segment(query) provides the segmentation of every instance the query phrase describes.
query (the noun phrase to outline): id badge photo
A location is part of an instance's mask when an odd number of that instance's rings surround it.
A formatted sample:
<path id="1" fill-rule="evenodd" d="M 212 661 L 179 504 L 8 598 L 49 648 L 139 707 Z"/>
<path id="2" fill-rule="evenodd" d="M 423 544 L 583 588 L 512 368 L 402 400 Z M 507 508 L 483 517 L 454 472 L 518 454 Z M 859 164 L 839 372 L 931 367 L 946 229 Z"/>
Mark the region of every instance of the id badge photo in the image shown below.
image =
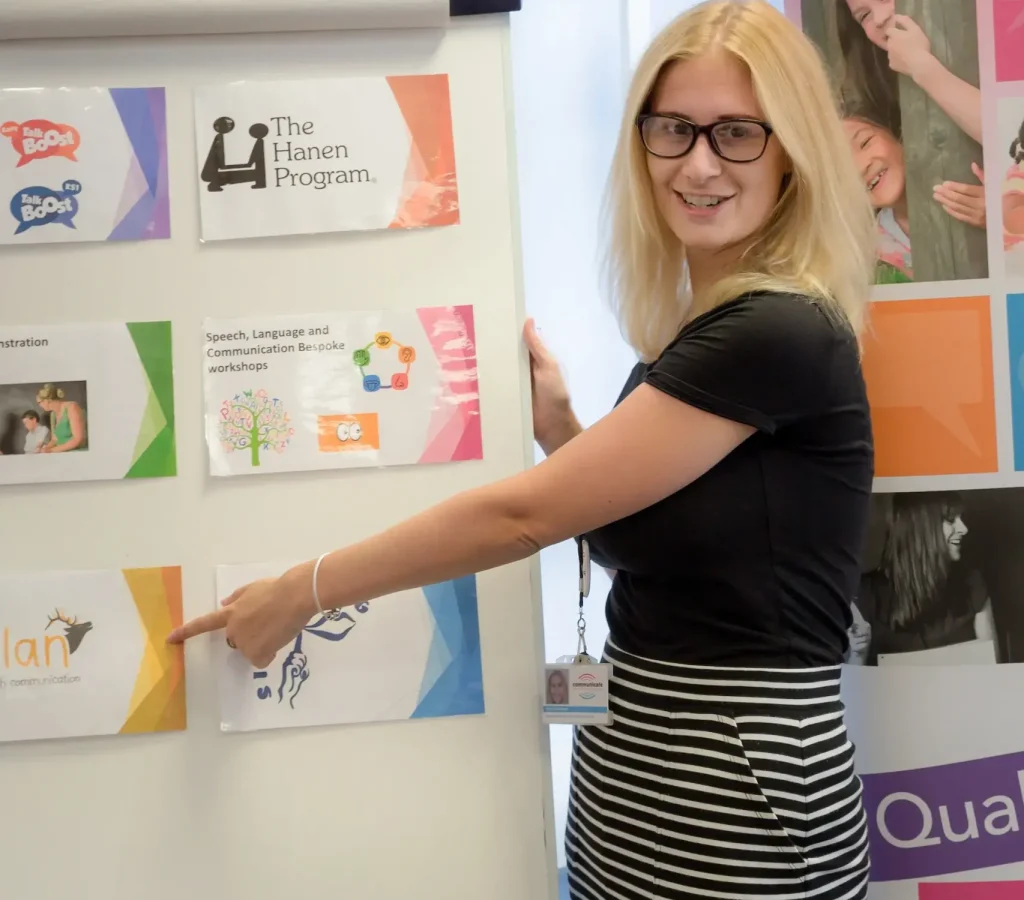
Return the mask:
<path id="1" fill-rule="evenodd" d="M 576 654 L 560 657 L 557 662 L 545 665 L 542 704 L 542 721 L 547 724 L 608 725 L 612 720 L 609 704 L 609 686 L 612 666 L 592 658 L 587 651 L 585 637 L 584 599 L 589 595 L 590 581 L 590 565 L 589 548 L 585 539 L 578 542 L 580 571 L 579 588 L 579 612 L 577 624 L 578 642 Z"/>

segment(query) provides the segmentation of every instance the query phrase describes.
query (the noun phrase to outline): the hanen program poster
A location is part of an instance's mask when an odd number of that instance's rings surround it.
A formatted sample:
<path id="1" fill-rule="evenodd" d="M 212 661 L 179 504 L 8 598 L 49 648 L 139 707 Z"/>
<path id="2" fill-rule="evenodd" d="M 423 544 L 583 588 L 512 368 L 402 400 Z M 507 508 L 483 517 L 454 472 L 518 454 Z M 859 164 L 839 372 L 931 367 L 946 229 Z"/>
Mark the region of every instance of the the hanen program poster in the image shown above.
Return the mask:
<path id="1" fill-rule="evenodd" d="M 447 74 L 303 81 L 247 82 L 198 88 L 195 92 L 196 163 L 203 241 L 326 232 L 453 225 L 459 222 L 459 202 Z"/>

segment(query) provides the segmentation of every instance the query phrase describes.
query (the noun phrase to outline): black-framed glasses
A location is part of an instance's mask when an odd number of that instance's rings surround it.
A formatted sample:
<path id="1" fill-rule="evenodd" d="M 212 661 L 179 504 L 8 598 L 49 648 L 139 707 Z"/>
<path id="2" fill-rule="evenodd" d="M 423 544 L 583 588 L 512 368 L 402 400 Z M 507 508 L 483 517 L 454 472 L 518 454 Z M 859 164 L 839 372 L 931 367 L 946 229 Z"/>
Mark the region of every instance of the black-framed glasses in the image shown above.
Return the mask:
<path id="1" fill-rule="evenodd" d="M 705 135 L 713 152 L 726 161 L 742 163 L 757 161 L 764 153 L 773 130 L 769 123 L 751 118 L 737 118 L 722 120 L 706 125 L 699 125 L 679 116 L 664 114 L 641 114 L 637 119 L 637 126 L 644 146 L 652 155 L 663 158 L 678 158 L 686 155 L 692 150 L 701 135 Z"/>

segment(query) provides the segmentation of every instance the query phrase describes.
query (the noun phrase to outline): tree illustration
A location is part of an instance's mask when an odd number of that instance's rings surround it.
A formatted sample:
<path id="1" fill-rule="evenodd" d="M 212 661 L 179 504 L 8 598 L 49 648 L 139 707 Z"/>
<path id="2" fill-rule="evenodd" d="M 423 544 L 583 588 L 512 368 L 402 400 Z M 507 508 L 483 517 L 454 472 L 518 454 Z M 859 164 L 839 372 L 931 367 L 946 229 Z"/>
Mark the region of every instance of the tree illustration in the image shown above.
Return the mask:
<path id="1" fill-rule="evenodd" d="M 270 450 L 280 453 L 284 452 L 295 432 L 290 423 L 290 418 L 279 398 L 271 398 L 265 390 L 254 391 L 248 390 L 235 395 L 232 399 L 223 401 L 220 412 L 219 437 L 223 448 L 228 452 L 249 449 L 252 467 L 260 466 L 260 450 Z"/>

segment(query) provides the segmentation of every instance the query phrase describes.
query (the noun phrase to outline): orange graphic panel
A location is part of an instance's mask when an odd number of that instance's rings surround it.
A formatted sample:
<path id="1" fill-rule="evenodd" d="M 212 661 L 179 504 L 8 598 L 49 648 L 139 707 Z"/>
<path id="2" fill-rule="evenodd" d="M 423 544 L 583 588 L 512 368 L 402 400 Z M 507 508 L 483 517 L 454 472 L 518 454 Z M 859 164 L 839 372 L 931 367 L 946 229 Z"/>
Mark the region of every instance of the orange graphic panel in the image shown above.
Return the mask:
<path id="1" fill-rule="evenodd" d="M 964 297 L 872 303 L 869 331 L 865 338 L 864 369 L 872 415 L 878 476 L 942 475 L 989 472 L 998 470 L 989 297 Z"/>
<path id="2" fill-rule="evenodd" d="M 320 452 L 355 452 L 380 449 L 378 417 L 376 413 L 318 416 L 318 448 Z"/>
<path id="3" fill-rule="evenodd" d="M 411 228 L 459 224 L 460 216 L 448 76 L 443 74 L 388 76 L 387 81 L 408 127 L 411 141 L 410 154 L 404 178 L 404 187 L 395 216 L 389 228 Z"/>

